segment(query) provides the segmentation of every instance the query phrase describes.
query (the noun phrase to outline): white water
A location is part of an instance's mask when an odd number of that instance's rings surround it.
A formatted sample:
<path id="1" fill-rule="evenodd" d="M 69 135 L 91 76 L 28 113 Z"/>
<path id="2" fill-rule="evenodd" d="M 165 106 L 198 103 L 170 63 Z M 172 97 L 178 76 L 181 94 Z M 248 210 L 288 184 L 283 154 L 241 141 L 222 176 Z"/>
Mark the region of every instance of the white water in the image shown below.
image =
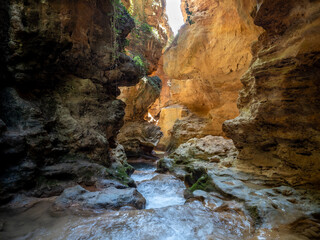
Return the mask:
<path id="1" fill-rule="evenodd" d="M 147 202 L 146 205 L 146 209 L 152 209 L 165 207 L 169 206 L 180 205 L 184 205 L 185 201 L 183 194 L 185 187 L 184 183 L 180 180 L 171 175 L 155 173 L 156 167 L 150 163 L 151 164 L 138 164 L 132 164 L 137 169 L 131 177 L 135 180 L 138 186 L 137 189 L 145 198 Z"/>

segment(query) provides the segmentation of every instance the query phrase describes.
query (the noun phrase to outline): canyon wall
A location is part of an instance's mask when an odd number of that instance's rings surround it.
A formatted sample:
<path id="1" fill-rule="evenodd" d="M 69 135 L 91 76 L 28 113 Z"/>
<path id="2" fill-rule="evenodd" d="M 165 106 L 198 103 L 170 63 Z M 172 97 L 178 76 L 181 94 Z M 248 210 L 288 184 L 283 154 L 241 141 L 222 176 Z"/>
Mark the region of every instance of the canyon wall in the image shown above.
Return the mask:
<path id="1" fill-rule="evenodd" d="M 224 122 L 224 129 L 227 136 L 232 138 L 239 151 L 238 162 L 238 167 L 246 171 L 251 171 L 271 177 L 284 177 L 290 184 L 301 184 L 305 181 L 310 182 L 319 182 L 320 178 L 320 59 L 320 1 L 297 0 L 281 1 L 264 0 L 259 2 L 256 10 L 253 14 L 255 24 L 262 27 L 264 31 L 252 48 L 253 60 L 249 69 L 243 76 L 241 80 L 243 88 L 240 92 L 238 104 L 241 113 L 237 118 Z"/>
<path id="2" fill-rule="evenodd" d="M 136 86 L 128 87 L 121 87 L 121 93 L 118 99 L 120 99 L 126 104 L 125 113 L 125 124 L 121 129 L 117 139 L 119 143 L 123 146 L 128 157 L 139 157 L 143 155 L 152 157 L 152 151 L 157 145 L 162 135 L 159 127 L 155 125 L 155 120 L 148 116 L 148 110 L 153 103 L 159 98 L 162 84 L 160 78 L 156 76 L 149 77 L 144 76 Z"/>
<path id="3" fill-rule="evenodd" d="M 165 15 L 166 4 L 165 0 L 122 0 L 124 5 L 135 20 L 136 28 L 129 34 L 126 48 L 127 54 L 137 61 L 146 72 L 147 76 L 156 71 L 158 66 L 158 62 L 162 55 L 162 50 L 166 45 L 168 40 L 171 36 L 172 32 L 168 24 L 166 13 Z"/>
<path id="4" fill-rule="evenodd" d="M 206 120 L 210 127 L 206 126 L 207 132 L 203 135 L 223 135 L 222 124 L 225 120 L 233 118 L 238 115 L 238 110 L 236 105 L 238 93 L 241 88 L 240 78 L 248 68 L 252 59 L 251 48 L 251 43 L 257 39 L 261 29 L 253 23 L 253 19 L 250 15 L 255 5 L 255 1 L 246 1 L 245 5 L 238 1 L 209 1 L 196 0 L 183 2 L 182 9 L 185 13 L 186 4 L 188 4 L 188 8 L 190 19 L 181 29 L 171 45 L 164 54 L 163 59 L 163 66 L 164 72 L 169 79 L 171 104 L 179 104 L 188 108 L 193 115 Z M 175 134 L 171 131 L 163 133 L 169 137 Z M 159 126 L 167 124 L 164 118 Z M 188 138 L 181 139 L 181 143 L 186 142 Z M 187 18 L 186 12 L 184 17 Z"/>
<path id="5" fill-rule="evenodd" d="M 0 194 L 3 201 L 9 198 L 10 194 L 22 189 L 42 188 L 42 191 L 34 191 L 30 194 L 41 196 L 57 194 L 74 181 L 86 183 L 91 182 L 98 177 L 115 177 L 127 183 L 131 182 L 127 175 L 130 170 L 125 161 L 125 155 L 121 154 L 122 148 L 118 146 L 115 139 L 123 123 L 125 103 L 115 98 L 120 94 L 118 86 L 135 85 L 141 77 L 141 71 L 131 58 L 121 53 L 127 35 L 134 26 L 134 21 L 120 3 L 102 0 L 92 1 L 81 0 L 77 1 L 30 1 L 14 0 L 1 4 L 1 49 L 5 54 L 1 55 L 0 122 L 0 156 L 1 160 L 0 181 Z"/>
<path id="6" fill-rule="evenodd" d="M 147 76 L 143 77 L 136 86 L 126 87 L 120 87 L 122 93 L 118 98 L 126 103 L 125 113 L 125 125 L 123 126 L 117 139 L 124 147 L 127 155 L 131 157 L 138 157 L 142 155 L 148 157 L 152 157 L 152 150 L 158 143 L 162 135 L 159 127 L 155 126 L 156 120 L 149 114 L 149 110 L 158 99 L 162 90 L 162 75 L 160 80 L 158 76 L 158 67 L 162 54 L 163 50 L 172 34 L 165 12 L 166 6 L 166 2 L 162 0 L 150 1 L 144 1 L 138 0 L 126 1 L 122 0 L 123 4 L 132 15 L 134 19 L 136 26 L 130 34 L 129 33 L 127 44 L 125 48 L 127 55 L 132 57 L 136 63 Z"/>

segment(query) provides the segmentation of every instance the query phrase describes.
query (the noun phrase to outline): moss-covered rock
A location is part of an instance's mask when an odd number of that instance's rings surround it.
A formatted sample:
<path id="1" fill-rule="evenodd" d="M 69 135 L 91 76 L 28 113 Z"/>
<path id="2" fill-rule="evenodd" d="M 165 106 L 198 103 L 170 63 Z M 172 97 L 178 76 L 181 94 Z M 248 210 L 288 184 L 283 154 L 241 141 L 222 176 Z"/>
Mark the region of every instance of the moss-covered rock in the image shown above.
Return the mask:
<path id="1" fill-rule="evenodd" d="M 206 174 L 204 175 L 202 175 L 190 188 L 191 191 L 200 190 L 206 191 L 208 192 L 213 191 L 217 190 L 216 189 L 213 183 L 211 178 Z"/>

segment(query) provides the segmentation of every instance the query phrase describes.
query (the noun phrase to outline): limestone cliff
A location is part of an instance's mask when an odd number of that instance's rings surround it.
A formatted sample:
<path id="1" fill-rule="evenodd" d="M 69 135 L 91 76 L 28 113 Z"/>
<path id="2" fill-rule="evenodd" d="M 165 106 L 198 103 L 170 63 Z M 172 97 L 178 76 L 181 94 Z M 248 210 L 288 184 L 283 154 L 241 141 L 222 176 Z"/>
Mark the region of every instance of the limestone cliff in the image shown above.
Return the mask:
<path id="1" fill-rule="evenodd" d="M 192 1 L 187 1 L 192 21 L 186 23 L 180 30 L 177 36 L 168 50 L 164 53 L 163 60 L 164 64 L 163 68 L 169 79 L 170 91 L 170 97 L 173 104 L 179 104 L 185 106 L 193 113 L 211 122 L 210 131 L 206 134 L 223 135 L 222 128 L 222 123 L 226 120 L 234 117 L 238 115 L 238 110 L 236 104 L 238 92 L 241 88 L 240 78 L 248 68 L 252 57 L 250 50 L 251 43 L 256 40 L 258 35 L 261 31 L 259 27 L 254 25 L 250 12 L 254 9 L 254 5 L 255 1 L 246 1 L 246 4 L 241 4 L 240 1 L 211 1 L 196 0 Z"/>
<path id="2" fill-rule="evenodd" d="M 287 1 L 278 0 L 274 1 L 264 0 L 259 2 L 256 10 L 253 14 L 255 24 L 264 28 L 264 32 L 260 35 L 259 40 L 252 48 L 253 60 L 249 69 L 241 80 L 243 85 L 238 102 L 240 114 L 237 118 L 225 122 L 224 129 L 228 137 L 232 138 L 239 151 L 239 167 L 247 171 L 251 170 L 273 177 L 285 177 L 286 181 L 293 184 L 301 184 L 305 181 L 315 182 L 320 180 L 320 138 L 320 84 L 319 80 L 320 72 L 320 1 L 297 1 L 293 0 Z"/>
<path id="3" fill-rule="evenodd" d="M 116 146 L 115 138 L 123 123 L 125 103 L 115 98 L 120 92 L 117 86 L 137 84 L 141 73 L 133 60 L 120 52 L 126 36 L 134 26 L 134 22 L 126 10 L 118 2 L 104 1 L 30 1 L 14 0 L 1 4 L 1 49 L 4 53 L 1 57 L 1 62 L 0 115 L 0 156 L 1 160 L 0 181 L 0 193 L 2 201 L 12 193 L 22 188 L 27 189 L 43 186 L 47 191 L 38 192 L 37 195 L 57 194 L 63 190 L 63 184 L 68 185 L 70 181 L 89 182 L 100 176 L 108 177 L 117 177 L 121 180 L 127 181 L 125 158 L 117 159 L 113 150 Z"/>

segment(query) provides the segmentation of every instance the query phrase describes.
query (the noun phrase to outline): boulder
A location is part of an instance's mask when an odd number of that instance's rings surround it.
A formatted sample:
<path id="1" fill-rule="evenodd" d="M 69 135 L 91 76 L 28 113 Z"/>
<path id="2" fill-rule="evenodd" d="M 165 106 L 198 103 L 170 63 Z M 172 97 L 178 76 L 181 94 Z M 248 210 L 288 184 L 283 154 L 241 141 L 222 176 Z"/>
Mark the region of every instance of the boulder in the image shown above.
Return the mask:
<path id="1" fill-rule="evenodd" d="M 229 158 L 233 157 L 237 155 L 237 151 L 233 144 L 232 140 L 226 139 L 220 136 L 210 136 L 210 135 L 199 139 L 197 138 L 193 138 L 189 140 L 185 143 L 180 145 L 169 157 L 176 159 L 176 161 L 186 160 L 187 161 L 192 161 L 192 159 L 200 161 L 216 162 L 220 162 L 220 158 Z"/>
<path id="2" fill-rule="evenodd" d="M 90 192 L 78 185 L 77 186 L 70 188 L 65 189 L 63 193 L 57 198 L 53 205 L 53 211 L 63 211 L 67 209 L 78 210 L 95 210 L 118 209 L 124 206 L 131 206 L 137 209 L 142 209 L 145 207 L 146 201 L 142 195 L 134 188 L 129 188 L 121 189 L 113 187 L 109 187 L 100 191 Z"/>
<path id="3" fill-rule="evenodd" d="M 128 157 L 136 157 L 141 155 L 152 156 L 152 152 L 153 148 L 157 145 L 159 141 L 162 136 L 162 132 L 161 132 L 159 127 L 147 122 L 127 122 L 122 128 L 119 134 L 117 139 L 119 143 L 123 146 Z"/>

